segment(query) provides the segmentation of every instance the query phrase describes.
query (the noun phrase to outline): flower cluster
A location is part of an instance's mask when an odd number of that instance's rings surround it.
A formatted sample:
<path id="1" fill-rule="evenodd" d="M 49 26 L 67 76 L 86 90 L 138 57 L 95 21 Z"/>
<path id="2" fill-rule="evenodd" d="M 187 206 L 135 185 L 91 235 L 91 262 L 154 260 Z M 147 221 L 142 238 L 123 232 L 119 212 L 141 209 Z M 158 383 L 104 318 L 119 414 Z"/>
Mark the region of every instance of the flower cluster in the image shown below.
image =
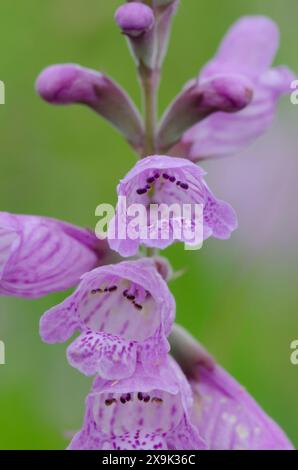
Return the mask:
<path id="1" fill-rule="evenodd" d="M 111 238 L 100 242 L 92 232 L 63 222 L 41 217 L 0 213 L 0 294 L 33 298 L 77 285 L 76 290 L 60 304 L 52 308 L 43 315 L 40 322 L 40 335 L 46 343 L 65 342 L 74 335 L 79 334 L 67 348 L 68 362 L 86 376 L 95 376 L 92 388 L 86 400 L 86 412 L 82 429 L 74 436 L 68 449 L 292 449 L 291 444 L 283 433 L 233 379 L 214 363 L 213 358 L 183 329 L 174 324 L 176 305 L 168 286 L 171 270 L 166 260 L 157 256 L 156 250 L 164 248 L 177 241 L 186 241 L 174 237 L 170 217 L 168 239 Z M 278 29 L 272 21 L 263 17 L 246 17 L 237 22 L 228 33 L 214 58 L 203 68 L 198 77 L 187 84 L 166 110 L 158 125 L 156 117 L 156 96 L 162 63 L 166 53 L 173 16 L 178 6 L 179 0 L 128 1 L 114 14 L 117 24 L 126 37 L 137 67 L 144 97 L 144 120 L 128 95 L 116 82 L 101 73 L 73 64 L 54 65 L 43 71 L 36 82 L 37 91 L 44 100 L 57 105 L 81 104 L 87 106 L 109 121 L 124 137 L 141 158 L 118 185 L 119 198 L 114 224 L 127 217 L 121 206 L 121 197 L 125 196 L 129 204 L 140 203 L 148 210 L 151 204 L 201 204 L 203 211 L 203 238 L 228 239 L 237 226 L 237 216 L 229 204 L 215 197 L 205 182 L 205 172 L 196 163 L 204 158 L 233 152 L 248 144 L 267 129 L 273 117 L 279 96 L 289 91 L 293 73 L 284 67 L 269 69 L 278 45 Z M 147 256 L 141 257 L 141 244 L 147 251 Z"/>

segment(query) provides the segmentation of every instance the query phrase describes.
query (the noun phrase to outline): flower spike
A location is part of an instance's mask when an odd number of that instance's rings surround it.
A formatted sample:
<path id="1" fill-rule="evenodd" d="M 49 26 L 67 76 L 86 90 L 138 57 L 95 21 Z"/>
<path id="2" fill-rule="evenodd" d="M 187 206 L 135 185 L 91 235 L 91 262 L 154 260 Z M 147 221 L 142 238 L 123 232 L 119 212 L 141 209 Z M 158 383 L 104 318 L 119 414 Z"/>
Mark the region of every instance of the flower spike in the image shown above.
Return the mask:
<path id="1" fill-rule="evenodd" d="M 119 7 L 115 14 L 115 20 L 118 26 L 127 37 L 133 55 L 136 60 L 138 66 L 144 66 L 152 70 L 154 67 L 156 52 L 156 46 L 154 29 L 155 19 L 153 10 L 148 6 L 144 4 L 135 2 L 130 2 Z"/>

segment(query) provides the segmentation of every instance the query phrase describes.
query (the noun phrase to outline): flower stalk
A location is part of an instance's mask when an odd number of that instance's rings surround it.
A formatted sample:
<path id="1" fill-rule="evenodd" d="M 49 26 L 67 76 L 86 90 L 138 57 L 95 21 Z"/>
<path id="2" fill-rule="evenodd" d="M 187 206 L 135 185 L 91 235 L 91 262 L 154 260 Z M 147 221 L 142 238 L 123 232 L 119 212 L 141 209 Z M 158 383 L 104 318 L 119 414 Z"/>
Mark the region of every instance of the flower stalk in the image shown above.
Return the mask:
<path id="1" fill-rule="evenodd" d="M 158 92 L 160 76 L 159 71 L 150 69 L 142 64 L 139 68 L 139 74 L 142 88 L 143 96 L 144 129 L 144 140 L 143 157 L 155 154 L 157 150 L 156 139 L 157 120 L 158 98 Z"/>

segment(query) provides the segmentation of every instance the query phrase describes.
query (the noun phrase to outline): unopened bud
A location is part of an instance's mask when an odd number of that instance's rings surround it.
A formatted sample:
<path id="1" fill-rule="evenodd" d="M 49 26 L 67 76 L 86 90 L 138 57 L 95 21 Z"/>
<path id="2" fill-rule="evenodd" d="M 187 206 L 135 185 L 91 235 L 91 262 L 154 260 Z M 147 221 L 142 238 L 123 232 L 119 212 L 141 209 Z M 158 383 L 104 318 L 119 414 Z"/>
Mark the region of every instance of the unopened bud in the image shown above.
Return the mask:
<path id="1" fill-rule="evenodd" d="M 232 113 L 244 109 L 251 101 L 253 96 L 253 92 L 251 84 L 246 78 L 235 75 L 223 75 L 216 76 L 206 81 L 199 83 L 195 80 L 190 83 L 172 103 L 166 111 L 161 121 L 158 138 L 159 148 L 164 151 L 168 150 L 179 141 L 182 136 L 187 130 L 213 113 L 221 111 L 222 112 Z"/>
<path id="2" fill-rule="evenodd" d="M 135 148 L 141 147 L 143 138 L 143 130 L 141 118 L 136 108 L 127 94 L 121 87 L 108 77 L 98 72 L 73 64 L 52 65 L 45 69 L 39 76 L 36 83 L 36 89 L 39 95 L 46 101 L 52 104 L 60 105 L 81 104 L 88 106 L 110 122 L 118 129 Z"/>
<path id="3" fill-rule="evenodd" d="M 155 18 L 153 10 L 148 6 L 144 4 L 136 2 L 130 2 L 118 8 L 115 14 L 115 21 L 123 33 L 127 36 L 132 53 L 138 65 L 144 65 L 150 69 L 154 68 L 154 63 L 156 51 L 156 45 L 154 31 Z"/>

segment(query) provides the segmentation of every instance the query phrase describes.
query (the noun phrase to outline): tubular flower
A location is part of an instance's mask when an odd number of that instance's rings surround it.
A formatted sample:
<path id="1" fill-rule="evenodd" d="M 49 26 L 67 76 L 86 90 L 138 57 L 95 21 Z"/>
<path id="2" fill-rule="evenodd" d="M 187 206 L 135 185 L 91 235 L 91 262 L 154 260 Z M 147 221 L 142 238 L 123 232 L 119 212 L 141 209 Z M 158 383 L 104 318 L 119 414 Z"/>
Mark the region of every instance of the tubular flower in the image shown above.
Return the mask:
<path id="1" fill-rule="evenodd" d="M 99 241 L 92 232 L 58 220 L 43 217 L 24 215 L 16 215 L 0 211 L 0 295 L 27 297 L 32 298 L 40 297 L 49 293 L 70 288 L 77 284 L 83 273 L 103 263 L 110 252 L 105 242 Z"/>
<path id="2" fill-rule="evenodd" d="M 252 102 L 243 110 L 233 114 L 218 112 L 206 118 L 185 132 L 178 146 L 179 152 L 183 151 L 192 161 L 198 161 L 205 158 L 228 154 L 238 151 L 251 143 L 268 129 L 274 117 L 280 96 L 287 93 L 291 93 L 291 83 L 296 76 L 286 67 L 282 66 L 270 68 L 279 45 L 279 33 L 277 25 L 270 18 L 259 16 L 247 16 L 237 21 L 227 33 L 216 55 L 201 71 L 199 77 L 199 82 L 203 82 L 224 74 L 238 74 L 239 80 L 248 79 L 251 83 L 253 94 Z"/>
<path id="3" fill-rule="evenodd" d="M 194 420 L 201 436 L 211 450 L 292 450 L 293 446 L 284 433 L 278 426 L 259 406 L 243 387 L 236 382 L 228 373 L 218 366 L 211 368 L 202 367 L 198 368 L 198 380 L 190 380 L 194 396 Z"/>
<path id="4" fill-rule="evenodd" d="M 207 239 L 210 235 L 220 239 L 226 239 L 230 237 L 232 231 L 237 228 L 237 220 L 235 212 L 230 205 L 218 199 L 213 195 L 203 179 L 205 172 L 198 166 L 186 159 L 163 156 L 150 156 L 138 162 L 120 183 L 118 187 L 118 193 L 119 201 L 117 206 L 115 219 L 111 221 L 109 233 L 109 243 L 111 248 L 117 251 L 123 256 L 131 256 L 137 253 L 140 243 L 150 247 L 166 248 L 176 240 L 187 242 L 191 241 L 186 230 L 182 230 L 183 221 L 193 226 L 198 221 L 195 213 L 192 209 L 189 220 L 184 220 L 183 205 L 200 205 L 203 210 L 203 239 Z M 140 203 L 146 212 L 141 215 L 142 219 L 139 223 L 145 229 L 143 237 L 141 230 L 138 237 L 131 234 L 130 230 L 133 225 L 133 215 L 129 215 L 127 208 L 135 205 Z M 120 226 L 125 226 L 126 230 L 124 238 L 115 229 Z M 176 221 L 179 221 L 180 231 L 174 230 Z M 163 212 L 165 205 L 172 210 Z M 160 218 L 154 220 L 154 215 Z"/>
<path id="5" fill-rule="evenodd" d="M 87 375 L 99 374 L 106 379 L 118 379 L 132 375 L 139 360 L 147 370 L 155 369 L 164 359 L 169 349 L 167 339 L 175 316 L 175 302 L 165 282 L 157 271 L 154 262 L 147 259 L 142 260 L 122 262 L 118 264 L 100 267 L 84 275 L 80 284 L 75 292 L 63 302 L 50 310 L 41 318 L 40 333 L 43 340 L 48 343 L 63 342 L 72 336 L 75 331 L 80 331 L 80 336 L 69 346 L 67 354 L 70 364 Z"/>
<path id="6" fill-rule="evenodd" d="M 154 375 L 150 375 L 138 366 L 133 376 L 125 380 L 114 382 L 106 381 L 101 378 L 95 380 L 92 391 L 87 397 L 85 418 L 82 430 L 75 435 L 69 447 L 70 450 L 139 450 L 143 449 L 160 450 L 177 450 L 205 449 L 205 444 L 198 432 L 189 419 L 192 405 L 192 393 L 188 383 L 174 360 L 168 357 Z"/>

